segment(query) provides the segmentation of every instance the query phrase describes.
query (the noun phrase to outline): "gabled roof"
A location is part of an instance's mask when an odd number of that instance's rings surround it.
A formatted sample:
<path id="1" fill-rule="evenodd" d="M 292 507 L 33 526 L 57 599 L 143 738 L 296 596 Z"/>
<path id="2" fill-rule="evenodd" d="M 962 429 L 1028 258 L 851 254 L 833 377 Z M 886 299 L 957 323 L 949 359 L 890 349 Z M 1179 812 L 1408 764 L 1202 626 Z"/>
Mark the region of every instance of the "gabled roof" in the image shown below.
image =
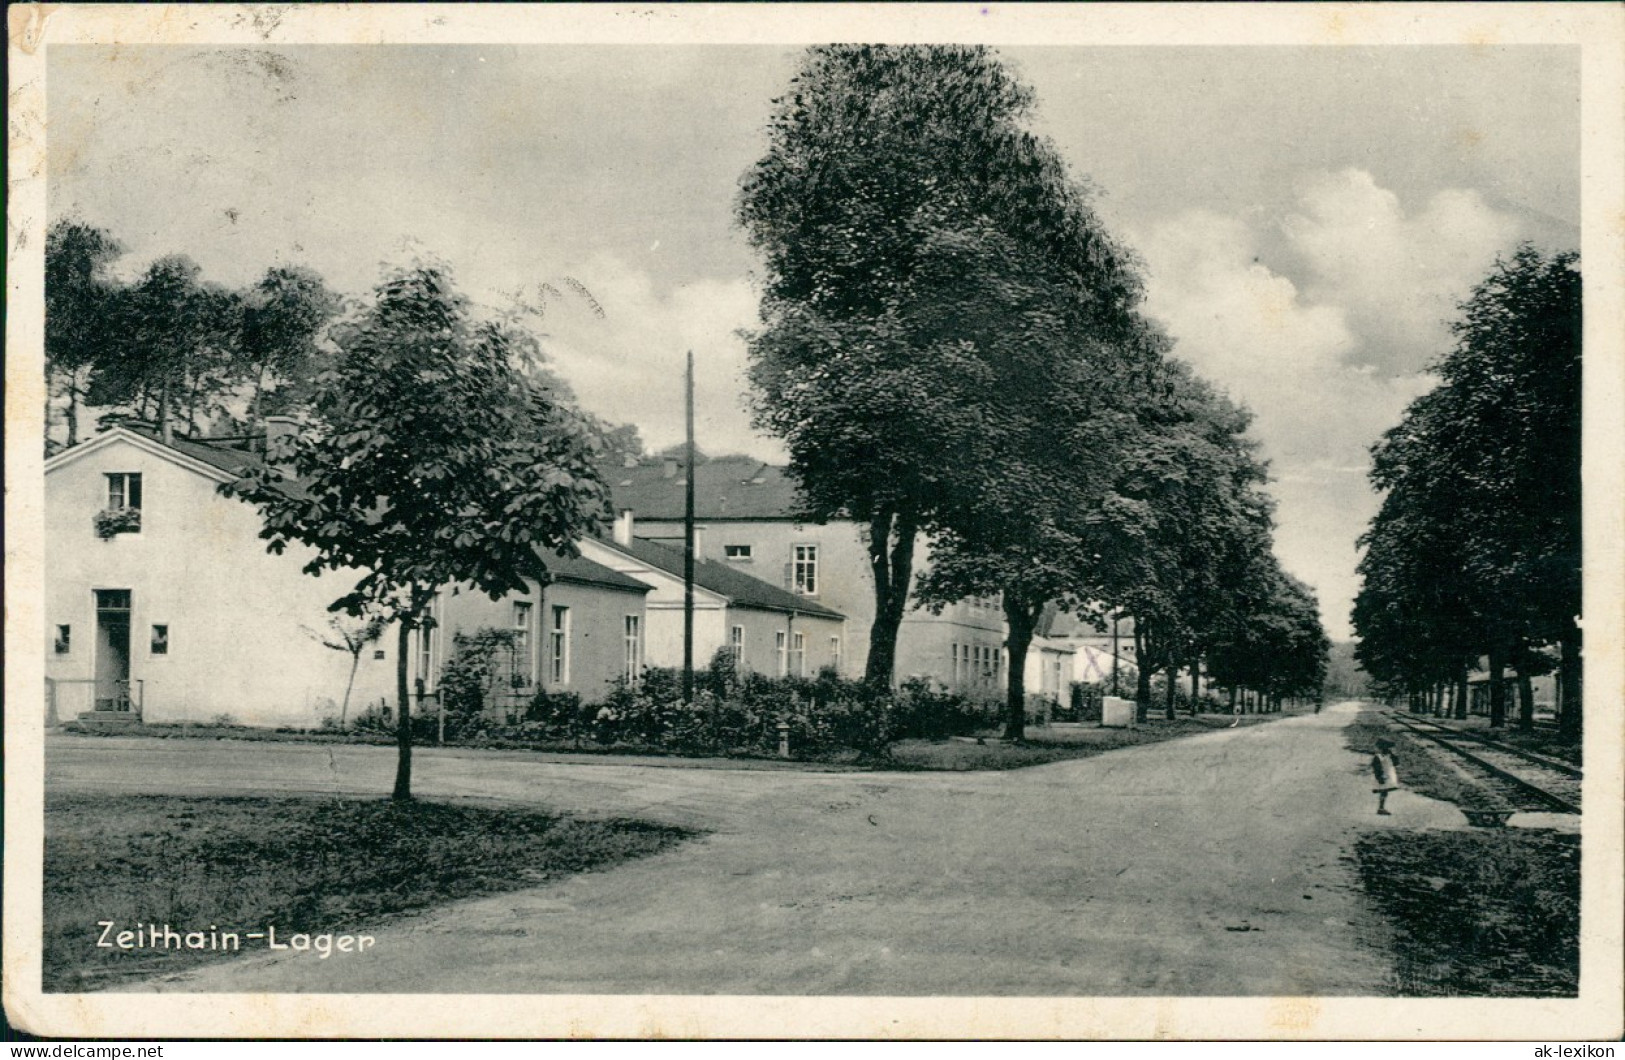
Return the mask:
<path id="1" fill-rule="evenodd" d="M 697 466 L 695 477 L 696 518 L 708 519 L 793 519 L 797 506 L 797 486 L 784 469 L 748 457 L 732 456 L 715 458 Z M 639 519 L 670 520 L 685 517 L 686 470 L 680 464 L 668 475 L 668 462 L 656 458 L 631 468 L 610 468 L 606 473 L 616 510 L 631 509 Z"/>
<path id="2" fill-rule="evenodd" d="M 731 605 L 751 609 L 804 614 L 844 620 L 844 615 L 805 597 L 797 595 L 716 561 L 696 558 L 694 570 L 695 585 L 726 597 Z M 602 543 L 679 579 L 684 576 L 684 557 L 681 552 L 642 538 L 634 538 L 630 545 L 606 540 Z"/>
<path id="3" fill-rule="evenodd" d="M 649 585 L 581 556 L 571 557 L 538 551 L 554 581 L 594 585 L 626 591 L 645 593 L 650 591 Z"/>
<path id="4" fill-rule="evenodd" d="M 52 457 L 45 465 L 48 471 L 119 441 L 127 442 L 220 482 L 233 481 L 246 471 L 265 467 L 265 461 L 256 453 L 221 440 L 173 436 L 165 443 L 152 428 L 125 424 L 112 428 L 81 444 Z M 650 587 L 641 582 L 580 556 L 571 557 L 538 550 L 539 554 L 555 580 L 603 586 L 630 592 L 647 593 Z M 302 493 L 297 481 L 287 480 L 278 488 L 296 496 Z"/>
<path id="5" fill-rule="evenodd" d="M 176 438 L 167 443 L 159 439 L 155 433 L 128 426 L 118 426 L 105 431 L 86 441 L 54 455 L 45 462 L 46 473 L 120 442 L 132 445 L 207 477 L 223 482 L 233 479 L 240 468 L 263 463 L 252 454 L 238 450 L 226 450 L 193 440 Z"/>

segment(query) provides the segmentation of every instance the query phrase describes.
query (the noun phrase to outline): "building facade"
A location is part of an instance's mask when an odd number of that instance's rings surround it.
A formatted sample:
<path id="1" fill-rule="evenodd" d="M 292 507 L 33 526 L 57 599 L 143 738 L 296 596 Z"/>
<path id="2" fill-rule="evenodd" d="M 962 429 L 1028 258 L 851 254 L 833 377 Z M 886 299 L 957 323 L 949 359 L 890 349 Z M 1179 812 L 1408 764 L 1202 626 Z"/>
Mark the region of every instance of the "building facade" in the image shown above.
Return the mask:
<path id="1" fill-rule="evenodd" d="M 843 677 L 859 678 L 864 674 L 875 611 L 873 580 L 862 528 L 850 519 L 819 524 L 796 521 L 796 488 L 783 469 L 750 458 L 726 457 L 699 464 L 695 480 L 697 553 L 706 561 L 718 563 L 844 616 L 845 628 L 838 668 Z M 940 614 L 912 607 L 904 618 L 898 635 L 896 675 L 899 680 L 917 677 L 966 693 L 1002 694 L 1006 662 L 1002 612 L 995 601 L 973 600 L 951 605 Z M 642 538 L 682 549 L 686 472 L 673 460 L 658 460 L 615 469 L 609 474 L 617 513 L 631 512 Z M 929 561 L 928 544 L 922 539 L 917 548 L 917 574 Z"/>
<path id="2" fill-rule="evenodd" d="M 152 722 L 234 722 L 254 725 L 316 727 L 339 710 L 353 658 L 321 643 L 332 636 L 327 605 L 361 574 L 341 571 L 316 579 L 300 571 L 313 553 L 294 545 L 281 555 L 268 554 L 255 508 L 215 492 L 251 455 L 181 438 L 167 444 L 122 426 L 54 456 L 46 464 L 45 502 L 47 665 L 58 720 L 71 720 L 80 712 L 129 710 Z M 357 664 L 351 704 L 394 697 L 394 638 L 387 633 Z"/>
<path id="3" fill-rule="evenodd" d="M 829 667 L 841 673 L 846 646 L 846 623 L 843 615 L 815 600 L 783 590 L 731 566 L 697 556 L 694 571 L 694 664 L 705 667 L 719 650 L 727 650 L 741 669 L 766 675 L 810 677 Z M 649 666 L 677 667 L 683 664 L 684 558 L 680 550 L 634 535 L 633 515 L 622 512 L 612 541 L 583 541 L 583 553 L 599 563 L 649 586 Z"/>

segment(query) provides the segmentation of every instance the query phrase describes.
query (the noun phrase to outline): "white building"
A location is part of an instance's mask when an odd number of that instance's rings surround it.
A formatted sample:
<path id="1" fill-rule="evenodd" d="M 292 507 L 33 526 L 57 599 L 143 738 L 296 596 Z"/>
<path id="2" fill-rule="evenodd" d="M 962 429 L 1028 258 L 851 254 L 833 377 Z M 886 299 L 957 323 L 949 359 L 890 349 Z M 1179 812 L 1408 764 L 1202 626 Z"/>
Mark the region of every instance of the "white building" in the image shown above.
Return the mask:
<path id="1" fill-rule="evenodd" d="M 166 443 L 127 427 L 117 427 L 45 462 L 46 668 L 60 721 L 94 709 L 139 712 L 148 722 L 209 722 L 225 716 L 240 724 L 314 727 L 335 710 L 348 681 L 352 658 L 319 642 L 331 617 L 326 607 L 360 576 L 340 571 L 316 579 L 300 570 L 312 554 L 294 545 L 281 556 L 268 554 L 256 508 L 216 491 L 254 456 L 219 444 L 178 438 Z M 394 698 L 394 635 L 388 632 L 359 662 L 351 704 Z"/>

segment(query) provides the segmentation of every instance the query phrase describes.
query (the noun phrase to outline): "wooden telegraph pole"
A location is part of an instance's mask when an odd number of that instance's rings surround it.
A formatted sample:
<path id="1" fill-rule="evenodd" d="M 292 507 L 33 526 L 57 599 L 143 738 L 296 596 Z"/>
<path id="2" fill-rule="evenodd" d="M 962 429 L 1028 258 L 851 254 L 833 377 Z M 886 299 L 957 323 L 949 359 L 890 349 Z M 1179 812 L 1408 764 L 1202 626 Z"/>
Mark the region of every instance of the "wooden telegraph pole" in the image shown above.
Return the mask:
<path id="1" fill-rule="evenodd" d="M 694 584 L 695 542 L 695 450 L 694 407 L 694 354 L 690 349 L 687 354 L 686 397 L 686 466 L 684 544 L 684 638 L 683 661 L 683 697 L 685 703 L 692 703 L 694 687 Z"/>

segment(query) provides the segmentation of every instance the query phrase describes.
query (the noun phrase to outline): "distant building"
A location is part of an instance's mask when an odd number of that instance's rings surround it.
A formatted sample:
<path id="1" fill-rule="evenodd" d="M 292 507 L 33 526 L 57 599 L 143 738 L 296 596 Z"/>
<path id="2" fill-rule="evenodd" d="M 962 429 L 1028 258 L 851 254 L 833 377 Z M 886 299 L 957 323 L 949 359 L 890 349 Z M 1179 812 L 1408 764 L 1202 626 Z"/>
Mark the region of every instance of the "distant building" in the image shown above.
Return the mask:
<path id="1" fill-rule="evenodd" d="M 875 611 L 873 580 L 861 525 L 849 519 L 813 524 L 796 520 L 796 486 L 783 469 L 747 457 L 724 457 L 699 464 L 696 471 L 696 550 L 701 557 L 765 582 L 807 602 L 822 605 L 846 618 L 839 670 L 845 677 L 863 676 Z M 918 676 L 961 691 L 1001 694 L 1005 674 L 1004 623 L 996 598 L 963 601 L 937 615 L 917 608 L 906 613 L 899 633 L 896 672 L 899 680 Z M 632 512 L 641 538 L 682 549 L 686 478 L 680 463 L 664 458 L 608 471 L 617 513 Z M 922 538 L 916 553 L 916 576 L 929 561 L 929 544 Z"/>
<path id="2" fill-rule="evenodd" d="M 507 595 L 498 600 L 466 585 L 439 593 L 431 609 L 435 627 L 412 633 L 412 684 L 422 681 L 425 692 L 435 694 L 442 669 L 454 651 L 457 633 L 471 634 L 483 628 L 513 631 L 513 651 L 500 652 L 494 659 L 499 689 L 491 696 L 497 714 L 520 713 L 537 692 L 574 693 L 587 703 L 603 700 L 620 680 L 635 680 L 646 664 L 648 585 L 591 559 L 548 554 L 542 557 L 552 579 L 543 587 L 530 582 L 525 593 Z"/>
<path id="3" fill-rule="evenodd" d="M 845 617 L 817 600 L 782 589 L 724 563 L 697 557 L 694 572 L 694 666 L 705 667 L 719 650 L 728 649 L 741 669 L 773 676 L 811 676 L 828 667 L 840 672 L 847 647 Z M 635 537 L 632 513 L 621 512 L 611 541 L 591 540 L 580 543 L 584 556 L 648 586 L 648 665 L 678 668 L 684 661 L 684 555 L 680 541 L 677 548 Z"/>

